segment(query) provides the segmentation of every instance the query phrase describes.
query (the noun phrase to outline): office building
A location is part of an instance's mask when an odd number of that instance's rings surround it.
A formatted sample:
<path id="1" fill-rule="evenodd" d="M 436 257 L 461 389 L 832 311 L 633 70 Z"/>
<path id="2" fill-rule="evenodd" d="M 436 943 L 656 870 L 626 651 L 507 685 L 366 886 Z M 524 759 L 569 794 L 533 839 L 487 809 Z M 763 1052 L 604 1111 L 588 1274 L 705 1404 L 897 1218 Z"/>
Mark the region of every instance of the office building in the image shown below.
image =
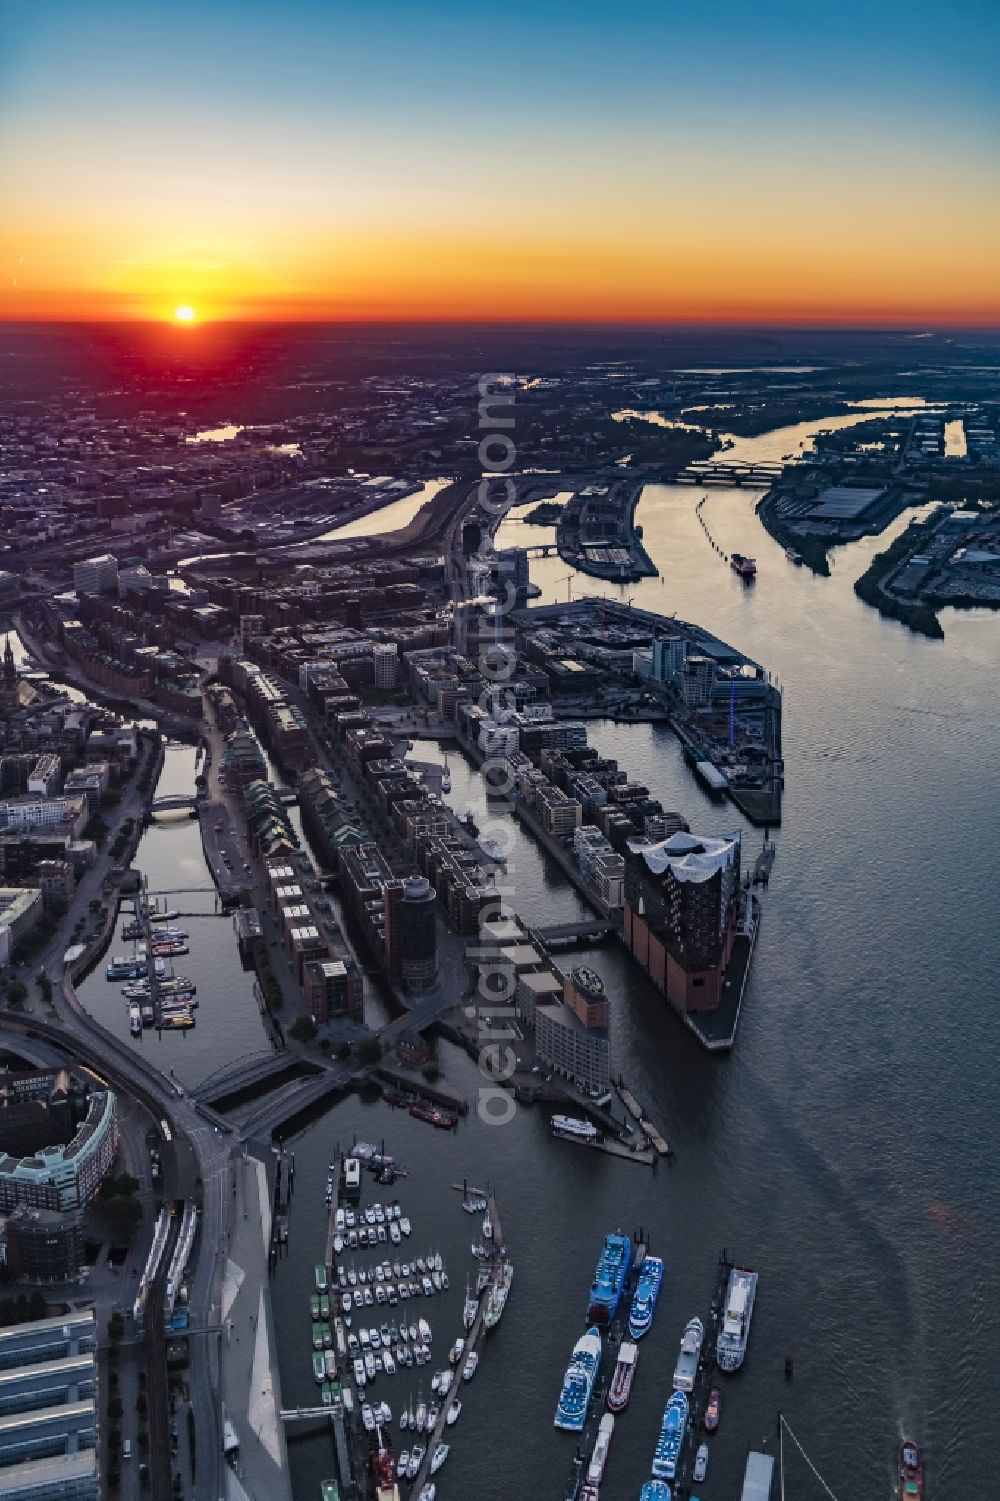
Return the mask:
<path id="1" fill-rule="evenodd" d="M 340 1015 L 359 1021 L 363 1021 L 363 984 L 361 975 L 351 957 L 345 954 L 334 958 L 308 960 L 304 965 L 303 978 L 303 993 L 306 1004 L 315 1021 L 320 1024 Z"/>
<path id="2" fill-rule="evenodd" d="M 78 595 L 97 595 L 117 593 L 118 587 L 118 566 L 115 557 L 109 554 L 104 554 L 73 564 L 73 587 Z"/>
<path id="3" fill-rule="evenodd" d="M 27 792 L 41 798 L 51 797 L 58 791 L 61 774 L 61 761 L 58 755 L 47 753 L 38 757 L 28 777 L 27 784 Z"/>
<path id="4" fill-rule="evenodd" d="M 651 652 L 651 677 L 658 682 L 671 683 L 676 681 L 683 670 L 686 657 L 688 644 L 685 638 L 679 635 L 673 634 L 659 637 L 653 641 Z"/>
<path id="5" fill-rule="evenodd" d="M 111 1091 L 94 1091 L 90 1096 L 86 1117 L 68 1143 L 45 1146 L 28 1156 L 19 1158 L 7 1153 L 0 1155 L 0 1212 L 9 1212 L 21 1204 L 40 1208 L 66 1210 L 81 1208 L 91 1199 L 115 1160 L 118 1143 L 116 1098 Z"/>
<path id="6" fill-rule="evenodd" d="M 6 1265 L 15 1279 L 33 1283 L 51 1283 L 60 1284 L 79 1281 L 85 1273 L 86 1263 L 82 1219 L 79 1211 L 62 1212 L 49 1209 L 31 1208 L 23 1204 L 11 1212 L 6 1223 Z"/>
<path id="7" fill-rule="evenodd" d="M 92 1308 L 0 1329 L 0 1501 L 95 1501 L 100 1492 L 96 1449 L 98 1400 L 96 1356 L 96 1325 Z"/>
<path id="8" fill-rule="evenodd" d="M 414 994 L 432 988 L 437 977 L 436 895 L 428 880 L 422 876 L 413 876 L 404 881 L 400 906 L 401 938 L 401 975 L 406 988 Z"/>
<path id="9" fill-rule="evenodd" d="M 377 690 L 391 690 L 396 688 L 399 664 L 399 656 L 397 647 L 392 644 L 376 644 L 374 650 L 374 685 Z"/>
<path id="10" fill-rule="evenodd" d="M 41 892 L 37 889 L 0 888 L 0 964 L 9 964 L 13 953 L 20 939 L 33 928 L 42 915 L 43 907 Z"/>

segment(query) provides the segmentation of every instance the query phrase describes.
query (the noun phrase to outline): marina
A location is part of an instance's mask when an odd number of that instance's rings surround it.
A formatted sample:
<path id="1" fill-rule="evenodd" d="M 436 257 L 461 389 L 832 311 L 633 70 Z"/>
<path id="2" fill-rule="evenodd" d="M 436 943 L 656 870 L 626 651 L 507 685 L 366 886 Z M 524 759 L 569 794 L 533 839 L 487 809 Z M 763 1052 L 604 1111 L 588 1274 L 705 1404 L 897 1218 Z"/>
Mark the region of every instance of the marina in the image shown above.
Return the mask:
<path id="1" fill-rule="evenodd" d="M 369 1477 L 376 1474 L 387 1495 L 398 1494 L 399 1482 L 408 1482 L 411 1495 L 418 1498 L 447 1460 L 462 1413 L 461 1388 L 475 1377 L 483 1334 L 500 1322 L 513 1283 L 513 1267 L 507 1259 L 499 1208 L 494 1194 L 460 1185 L 463 1207 L 478 1216 L 477 1227 L 489 1249 L 475 1271 L 467 1276 L 462 1332 L 451 1347 L 449 1364 L 430 1374 L 443 1355 L 428 1319 L 417 1314 L 420 1300 L 448 1290 L 450 1282 L 441 1252 L 418 1253 L 401 1248 L 416 1231 L 398 1200 L 378 1196 L 383 1177 L 396 1176 L 396 1163 L 382 1150 L 358 1141 L 345 1152 L 336 1147 L 327 1168 L 324 1261 L 316 1264 L 308 1300 L 310 1315 L 310 1372 L 321 1397 L 318 1404 L 301 1403 L 281 1410 L 286 1423 L 320 1419 L 330 1424 L 338 1479 L 324 1481 L 324 1486 L 337 1484 L 342 1495 L 367 1492 Z M 392 1406 L 382 1395 L 381 1381 L 408 1382 L 419 1372 L 428 1379 Z M 395 1453 L 392 1424 L 412 1438 Z M 375 1195 L 369 1195 L 362 1170 L 367 1167 L 374 1180 Z M 380 1259 L 373 1264 L 358 1258 L 366 1248 Z M 379 1400 L 369 1394 L 378 1380 Z"/>

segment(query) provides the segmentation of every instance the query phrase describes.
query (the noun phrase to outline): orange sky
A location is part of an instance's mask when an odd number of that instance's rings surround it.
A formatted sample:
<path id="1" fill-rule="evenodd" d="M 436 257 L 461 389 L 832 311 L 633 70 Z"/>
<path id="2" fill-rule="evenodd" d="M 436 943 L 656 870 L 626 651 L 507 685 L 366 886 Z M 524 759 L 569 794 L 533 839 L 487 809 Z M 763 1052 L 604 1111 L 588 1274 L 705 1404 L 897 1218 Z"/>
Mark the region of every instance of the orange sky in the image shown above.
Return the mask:
<path id="1" fill-rule="evenodd" d="M 413 14 L 379 0 L 357 12 L 290 0 L 280 16 L 262 4 L 149 0 L 139 9 L 120 0 L 51 0 L 12 19 L 0 102 L 0 319 L 166 319 L 178 303 L 194 305 L 200 318 L 724 320 L 928 324 L 1000 322 L 1000 183 L 995 82 L 970 33 L 954 49 L 918 0 L 906 8 L 907 30 L 868 8 L 869 49 L 859 48 L 849 21 L 861 0 L 844 0 L 837 26 L 803 11 L 796 25 L 719 0 L 714 31 L 696 10 L 679 13 L 637 0 L 612 28 L 600 6 L 554 2 L 549 18 L 514 0 L 510 20 L 533 27 L 531 49 L 506 63 L 482 17 L 435 0 Z M 392 17 L 394 48 L 384 47 L 380 18 Z M 892 66 L 875 64 L 891 43 Z"/>

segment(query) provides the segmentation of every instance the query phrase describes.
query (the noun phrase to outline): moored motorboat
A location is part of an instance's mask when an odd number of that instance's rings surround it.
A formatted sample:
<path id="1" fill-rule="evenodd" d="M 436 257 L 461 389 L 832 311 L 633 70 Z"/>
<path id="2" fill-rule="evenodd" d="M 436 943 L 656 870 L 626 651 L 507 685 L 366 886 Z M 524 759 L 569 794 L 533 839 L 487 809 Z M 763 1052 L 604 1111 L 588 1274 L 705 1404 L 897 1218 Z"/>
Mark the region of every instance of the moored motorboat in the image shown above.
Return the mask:
<path id="1" fill-rule="evenodd" d="M 715 1432 L 718 1427 L 721 1414 L 721 1391 L 717 1388 L 711 1388 L 703 1419 L 703 1426 L 707 1432 Z"/>
<path id="2" fill-rule="evenodd" d="M 619 1347 L 617 1360 L 607 1398 L 607 1405 L 612 1412 L 619 1412 L 624 1409 L 628 1402 L 638 1358 L 638 1347 L 633 1343 L 623 1340 Z"/>
<path id="3" fill-rule="evenodd" d="M 694 1317 L 686 1324 L 681 1340 L 679 1353 L 673 1376 L 673 1385 L 676 1390 L 683 1392 L 689 1392 L 693 1389 L 704 1338 L 704 1326 L 700 1318 Z"/>

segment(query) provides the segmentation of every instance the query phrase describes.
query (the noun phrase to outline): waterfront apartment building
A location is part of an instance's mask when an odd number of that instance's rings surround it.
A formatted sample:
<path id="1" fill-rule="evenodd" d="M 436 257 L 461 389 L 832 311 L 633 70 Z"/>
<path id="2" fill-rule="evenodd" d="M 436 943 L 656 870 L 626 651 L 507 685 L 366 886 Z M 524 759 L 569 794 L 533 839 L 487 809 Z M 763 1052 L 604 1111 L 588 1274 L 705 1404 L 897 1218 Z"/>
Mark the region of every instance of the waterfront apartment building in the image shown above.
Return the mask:
<path id="1" fill-rule="evenodd" d="M 713 1010 L 720 1005 L 740 915 L 740 833 L 722 837 L 700 836 L 678 831 L 659 844 L 629 844 L 626 865 L 623 939 L 632 954 L 670 1004 L 682 1012 Z"/>
<path id="2" fill-rule="evenodd" d="M 535 1051 L 539 1064 L 560 1074 L 583 1090 L 601 1094 L 608 1088 L 610 1076 L 609 1059 L 609 1003 L 603 982 L 597 972 L 585 966 L 577 966 L 564 978 L 561 1002 L 545 1001 L 535 1006 Z"/>

